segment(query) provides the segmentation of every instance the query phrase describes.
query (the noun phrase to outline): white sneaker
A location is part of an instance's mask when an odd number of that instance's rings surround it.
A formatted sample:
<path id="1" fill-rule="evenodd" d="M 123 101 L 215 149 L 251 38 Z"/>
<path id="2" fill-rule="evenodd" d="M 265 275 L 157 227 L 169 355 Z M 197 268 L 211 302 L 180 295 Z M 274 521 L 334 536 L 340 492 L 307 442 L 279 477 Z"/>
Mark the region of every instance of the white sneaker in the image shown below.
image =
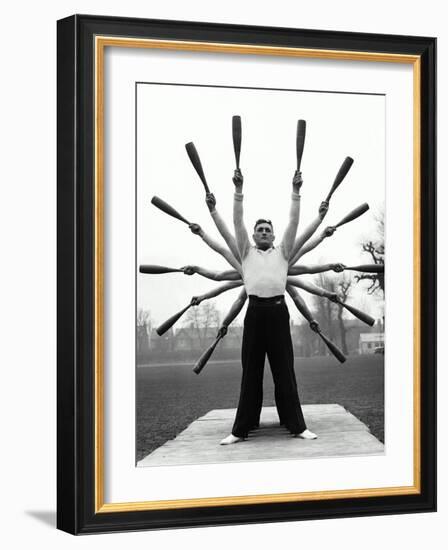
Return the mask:
<path id="1" fill-rule="evenodd" d="M 296 435 L 296 437 L 303 439 L 310 440 L 317 439 L 317 435 L 309 430 L 307 429 L 306 429 L 301 433 Z"/>
<path id="2" fill-rule="evenodd" d="M 242 441 L 245 439 L 232 435 L 234 434 L 231 434 L 225 438 L 222 441 L 221 439 L 220 445 L 227 445 L 237 443 Z"/>

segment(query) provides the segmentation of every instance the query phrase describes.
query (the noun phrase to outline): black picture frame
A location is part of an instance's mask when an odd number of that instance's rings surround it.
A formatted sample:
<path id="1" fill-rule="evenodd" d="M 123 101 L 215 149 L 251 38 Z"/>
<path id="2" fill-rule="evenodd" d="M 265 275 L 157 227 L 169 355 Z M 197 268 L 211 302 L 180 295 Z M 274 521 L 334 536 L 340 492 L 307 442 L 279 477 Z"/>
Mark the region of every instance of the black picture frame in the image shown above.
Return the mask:
<path id="1" fill-rule="evenodd" d="M 58 72 L 57 82 L 58 102 L 57 110 L 58 246 L 58 358 L 57 407 L 58 425 L 57 490 L 58 494 L 57 527 L 73 534 L 314 519 L 436 511 L 436 124 L 436 38 L 263 27 L 78 15 L 57 21 Z M 420 215 L 421 285 L 420 348 L 421 352 L 420 385 L 420 491 L 414 494 L 264 503 L 147 510 L 140 508 L 122 511 L 98 510 L 95 477 L 95 411 L 98 404 L 95 399 L 95 233 L 95 110 L 94 39 L 98 35 L 134 38 L 315 49 L 352 52 L 368 52 L 418 56 L 420 63 L 420 188 L 421 204 Z"/>

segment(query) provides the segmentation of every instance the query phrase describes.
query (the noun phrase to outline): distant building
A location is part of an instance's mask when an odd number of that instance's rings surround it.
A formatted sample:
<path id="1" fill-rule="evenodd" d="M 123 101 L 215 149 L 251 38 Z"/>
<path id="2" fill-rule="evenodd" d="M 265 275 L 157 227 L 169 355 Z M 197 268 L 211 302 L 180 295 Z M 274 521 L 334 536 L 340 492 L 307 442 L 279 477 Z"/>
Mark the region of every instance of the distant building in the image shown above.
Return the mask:
<path id="1" fill-rule="evenodd" d="M 194 356 L 201 353 L 215 341 L 219 326 L 203 327 L 198 328 L 188 324 L 175 329 L 171 328 L 160 337 L 153 328 L 148 335 L 141 332 L 141 343 L 138 349 L 140 353 L 150 353 L 154 357 L 163 358 L 165 354 L 181 354 Z M 380 319 L 373 327 L 367 326 L 357 319 L 344 319 L 346 345 L 349 354 L 363 354 L 374 353 L 376 348 L 384 346 L 384 325 Z M 290 327 L 295 357 L 309 357 L 329 353 L 316 333 L 312 331 L 307 323 L 298 324 L 291 322 Z M 218 357 L 222 354 L 232 354 L 239 357 L 242 341 L 243 327 L 238 325 L 230 325 L 227 335 L 223 338 L 213 356 Z M 339 325 L 336 320 L 329 326 L 325 327 L 324 332 L 336 345 L 341 346 Z"/>
<path id="2" fill-rule="evenodd" d="M 150 334 L 150 347 L 151 351 L 160 352 L 172 351 L 174 348 L 174 333 L 172 328 L 171 328 L 161 336 L 157 335 L 156 329 L 153 329 Z"/>
<path id="3" fill-rule="evenodd" d="M 221 342 L 220 348 L 225 349 L 240 349 L 242 344 L 243 327 L 237 325 L 228 327 L 228 331 L 225 337 Z"/>
<path id="4" fill-rule="evenodd" d="M 359 336 L 359 354 L 371 354 L 375 353 L 375 350 L 379 348 L 384 347 L 384 332 L 373 332 L 369 333 L 361 333 Z"/>
<path id="5" fill-rule="evenodd" d="M 344 319 L 345 335 L 345 340 L 349 356 L 364 353 L 373 353 L 376 347 L 384 346 L 384 325 L 381 319 L 377 320 L 374 326 L 370 327 L 363 323 L 357 319 Z M 319 337 L 309 327 L 308 323 L 291 323 L 291 333 L 294 349 L 295 356 L 312 357 L 310 356 L 330 354 L 329 352 Z M 323 331 L 336 345 L 341 346 L 341 337 L 339 324 L 336 319 L 329 325 L 323 327 Z M 371 347 L 366 344 L 378 342 Z"/>

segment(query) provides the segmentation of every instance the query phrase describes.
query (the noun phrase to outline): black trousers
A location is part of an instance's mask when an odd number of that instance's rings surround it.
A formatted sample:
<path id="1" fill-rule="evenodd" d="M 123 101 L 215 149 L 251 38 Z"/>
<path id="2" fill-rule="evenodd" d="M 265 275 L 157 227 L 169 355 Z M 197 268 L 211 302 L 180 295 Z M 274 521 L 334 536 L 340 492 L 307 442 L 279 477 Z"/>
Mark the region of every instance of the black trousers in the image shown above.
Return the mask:
<path id="1" fill-rule="evenodd" d="M 276 405 L 280 420 L 291 433 L 297 434 L 303 432 L 306 428 L 298 394 L 297 385 L 294 369 L 294 359 L 289 322 L 289 312 L 282 296 L 267 299 L 263 299 L 250 296 L 248 309 L 245 317 L 242 347 L 242 364 L 243 370 L 239 403 L 235 420 L 232 430 L 232 434 L 238 437 L 246 437 L 249 431 L 258 424 L 263 400 L 263 377 L 265 358 L 267 354 L 274 380 Z"/>

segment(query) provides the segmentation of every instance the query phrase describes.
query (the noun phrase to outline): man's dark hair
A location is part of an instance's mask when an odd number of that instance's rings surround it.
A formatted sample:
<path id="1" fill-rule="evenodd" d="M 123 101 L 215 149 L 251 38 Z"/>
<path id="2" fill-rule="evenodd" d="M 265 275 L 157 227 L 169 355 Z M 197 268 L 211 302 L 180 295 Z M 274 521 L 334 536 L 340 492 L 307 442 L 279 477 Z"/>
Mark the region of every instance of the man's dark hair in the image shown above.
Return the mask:
<path id="1" fill-rule="evenodd" d="M 256 231 L 257 226 L 263 223 L 266 223 L 270 225 L 273 232 L 273 225 L 271 221 L 271 220 L 261 218 L 256 221 L 254 227 L 254 231 Z"/>

